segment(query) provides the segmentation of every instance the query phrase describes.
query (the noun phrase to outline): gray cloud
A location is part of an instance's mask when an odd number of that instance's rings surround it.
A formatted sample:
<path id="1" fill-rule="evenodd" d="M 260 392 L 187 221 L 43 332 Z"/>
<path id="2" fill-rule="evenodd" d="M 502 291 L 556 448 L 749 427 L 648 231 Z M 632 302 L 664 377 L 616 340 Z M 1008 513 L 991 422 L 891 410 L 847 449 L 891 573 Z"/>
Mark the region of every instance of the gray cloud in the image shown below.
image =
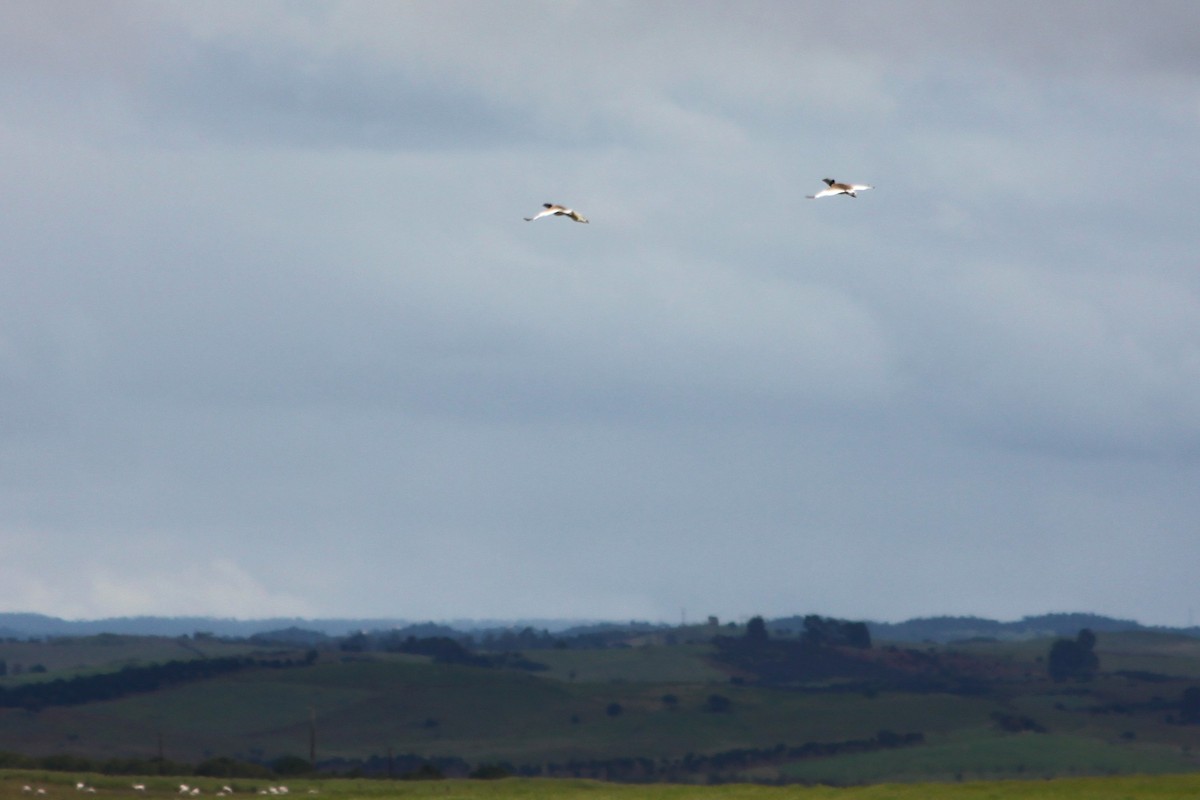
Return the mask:
<path id="1" fill-rule="evenodd" d="M 1179 567 L 1194 550 L 1200 364 L 1194 239 L 1197 106 L 1184 32 L 1195 27 L 1193 4 L 953 4 L 600 4 L 561 2 L 513 6 L 356 4 L 8 4 L 0 30 L 1 94 L 13 110 L 0 125 L 0 237 L 0 520 L 2 607 L 86 616 L 114 613 L 333 614 L 453 617 L 561 614 L 654 617 L 810 612 L 883 618 L 935 613 L 1018 614 L 1077 608 L 1178 623 L 1192 583 Z M 826 175 L 875 183 L 860 199 L 804 200 Z M 574 203 L 593 223 L 520 220 L 547 200 Z"/>
<path id="2" fill-rule="evenodd" d="M 258 52 L 229 43 L 197 45 L 186 62 L 172 60 L 155 79 L 153 94 L 147 98 L 146 113 L 177 129 L 179 137 L 270 147 L 411 149 L 501 147 L 539 138 L 535 127 L 520 111 L 494 106 L 480 92 L 445 81 L 431 84 L 425 77 L 408 74 L 403 66 L 366 61 L 349 52 L 316 57 L 310 53 L 293 51 Z"/>

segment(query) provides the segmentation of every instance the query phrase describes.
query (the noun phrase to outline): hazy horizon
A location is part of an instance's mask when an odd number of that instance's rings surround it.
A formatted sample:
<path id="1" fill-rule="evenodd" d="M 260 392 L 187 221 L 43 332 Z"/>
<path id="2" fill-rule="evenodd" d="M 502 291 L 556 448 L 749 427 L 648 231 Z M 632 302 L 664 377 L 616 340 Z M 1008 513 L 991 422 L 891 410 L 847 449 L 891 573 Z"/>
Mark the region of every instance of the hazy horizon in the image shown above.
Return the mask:
<path id="1" fill-rule="evenodd" d="M 25 611 L 0 611 L 0 624 L 5 616 L 32 616 L 70 624 L 85 624 L 111 622 L 135 622 L 139 620 L 174 621 L 208 620 L 249 625 L 257 623 L 307 622 L 316 623 L 365 622 L 395 623 L 405 627 L 428 625 L 468 628 L 509 627 L 516 625 L 530 626 L 555 631 L 574 626 L 640 624 L 668 627 L 706 625 L 710 618 L 716 618 L 720 625 L 734 624 L 744 625 L 750 616 L 728 619 L 715 614 L 671 619 L 622 619 L 595 617 L 561 617 L 543 616 L 500 618 L 478 617 L 460 617 L 439 619 L 357 615 L 325 617 L 282 616 L 248 617 L 185 614 L 165 616 L 150 614 L 88 618 L 70 618 Z M 939 614 L 895 620 L 864 618 L 850 618 L 817 609 L 766 616 L 767 621 L 814 615 L 828 618 L 858 621 L 879 625 L 898 625 L 928 619 L 973 619 L 1007 625 L 1054 616 L 1097 616 L 1117 622 L 1128 622 L 1145 627 L 1158 627 L 1183 630 L 1191 629 L 1196 625 L 1165 626 L 1121 616 L 1101 615 L 1085 611 L 1053 611 L 1007 619 L 965 615 Z"/>

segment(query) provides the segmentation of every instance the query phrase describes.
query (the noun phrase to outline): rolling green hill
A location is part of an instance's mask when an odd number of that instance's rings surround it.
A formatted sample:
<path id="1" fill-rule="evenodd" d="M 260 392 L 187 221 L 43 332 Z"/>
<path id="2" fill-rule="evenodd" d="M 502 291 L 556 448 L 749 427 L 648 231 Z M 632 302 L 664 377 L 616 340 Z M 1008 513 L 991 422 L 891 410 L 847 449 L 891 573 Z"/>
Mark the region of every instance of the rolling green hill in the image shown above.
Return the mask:
<path id="1" fill-rule="evenodd" d="M 388 754 L 460 760 L 464 767 L 498 763 L 531 774 L 692 782 L 736 779 L 841 783 L 1194 771 L 1200 749 L 1200 725 L 1180 724 L 1180 699 L 1187 688 L 1200 684 L 1200 642 L 1181 636 L 1140 632 L 1102 634 L 1096 645 L 1101 670 L 1092 681 L 1054 683 L 1046 677 L 1047 640 L 822 650 L 817 669 L 800 666 L 815 654 L 790 644 L 731 655 L 711 644 L 667 644 L 660 636 L 598 649 L 549 648 L 524 654 L 538 669 L 444 663 L 423 655 L 325 650 L 302 662 L 303 653 L 204 639 L 104 636 L 39 643 L 0 643 L 0 660 L 47 668 L 0 679 L 0 689 L 34 681 L 49 682 L 190 658 L 291 658 L 287 667 L 251 666 L 207 679 L 183 680 L 156 690 L 70 705 L 0 708 L 0 751 L 36 756 L 71 754 L 98 760 L 164 758 L 192 764 L 220 756 L 265 764 L 286 755 L 307 757 L 314 742 L 318 762 L 341 769 L 377 767 Z"/>

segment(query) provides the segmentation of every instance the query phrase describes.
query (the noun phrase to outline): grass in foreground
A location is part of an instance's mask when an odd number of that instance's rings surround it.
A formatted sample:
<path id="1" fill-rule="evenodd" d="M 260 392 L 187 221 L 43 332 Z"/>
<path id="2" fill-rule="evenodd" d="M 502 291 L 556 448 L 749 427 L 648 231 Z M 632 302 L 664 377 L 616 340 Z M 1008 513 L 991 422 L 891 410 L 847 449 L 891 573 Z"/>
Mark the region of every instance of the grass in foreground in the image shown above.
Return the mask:
<path id="1" fill-rule="evenodd" d="M 770 787 L 742 784 L 703 787 L 659 784 L 640 785 L 612 784 L 590 781 L 511 779 L 495 781 L 401 781 L 333 780 L 287 781 L 291 797 L 328 798 L 335 800 L 375 800 L 382 797 L 403 800 L 914 800 L 1193 800 L 1200 792 L 1200 774 L 987 782 L 888 784 L 852 788 L 810 787 Z M 226 781 L 211 779 L 132 778 L 108 776 L 55 774 L 13 771 L 0 773 L 0 800 L 26 799 L 35 795 L 21 790 L 26 785 L 45 788 L 48 798 L 82 798 L 90 795 L 75 790 L 77 780 L 97 788 L 94 796 L 176 798 L 180 781 L 202 788 L 204 795 L 213 795 Z M 269 784 L 264 781 L 232 781 L 237 794 L 250 795 Z M 136 792 L 129 787 L 135 781 L 145 783 L 146 792 Z"/>

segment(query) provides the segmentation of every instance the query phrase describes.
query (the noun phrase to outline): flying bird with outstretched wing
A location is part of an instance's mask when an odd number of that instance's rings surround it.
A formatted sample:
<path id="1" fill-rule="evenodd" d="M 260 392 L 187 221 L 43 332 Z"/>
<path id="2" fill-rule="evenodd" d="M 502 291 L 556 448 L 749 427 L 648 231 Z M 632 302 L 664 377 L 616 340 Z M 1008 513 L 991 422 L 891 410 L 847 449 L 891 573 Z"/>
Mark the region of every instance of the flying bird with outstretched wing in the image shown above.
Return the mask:
<path id="1" fill-rule="evenodd" d="M 856 198 L 857 196 L 856 192 L 873 188 L 872 186 L 863 184 L 842 183 L 826 177 L 823 181 L 827 184 L 827 188 L 814 195 L 809 195 L 807 199 L 815 199 L 843 194 Z"/>
<path id="2" fill-rule="evenodd" d="M 549 203 L 543 203 L 543 209 L 533 216 L 525 218 L 525 221 L 532 221 L 549 216 L 565 216 L 577 222 L 588 224 L 589 220 L 574 210 L 561 205 Z"/>

